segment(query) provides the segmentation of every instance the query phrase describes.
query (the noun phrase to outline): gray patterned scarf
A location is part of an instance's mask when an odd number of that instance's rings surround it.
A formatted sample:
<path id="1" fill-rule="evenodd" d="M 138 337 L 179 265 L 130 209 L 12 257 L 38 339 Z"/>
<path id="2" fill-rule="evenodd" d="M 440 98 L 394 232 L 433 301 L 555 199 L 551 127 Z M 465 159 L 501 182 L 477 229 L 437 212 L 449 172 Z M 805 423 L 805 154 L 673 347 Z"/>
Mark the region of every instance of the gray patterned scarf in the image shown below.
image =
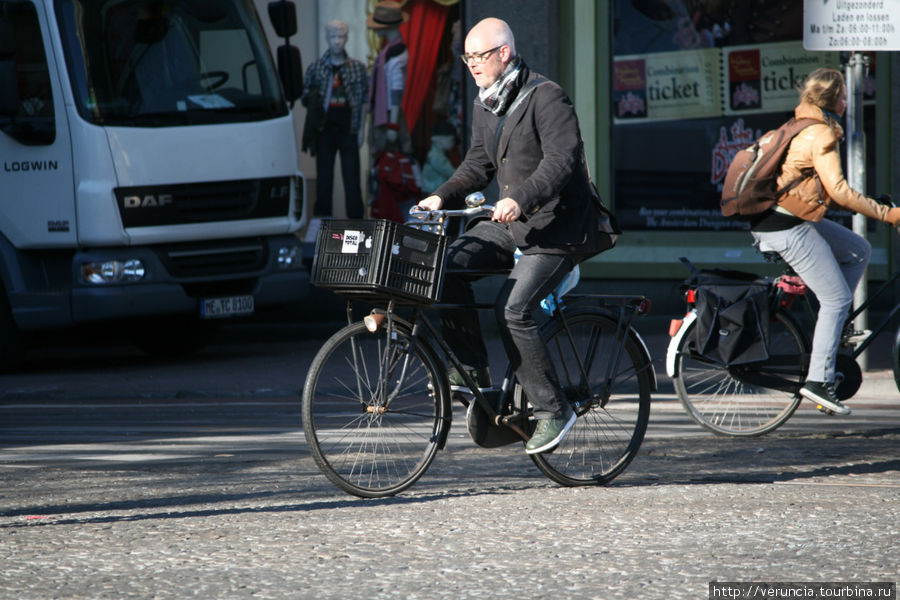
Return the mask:
<path id="1" fill-rule="evenodd" d="M 479 100 L 494 114 L 500 117 L 504 114 L 515 99 L 528 71 L 521 57 L 516 56 L 508 64 L 500 78 L 489 87 L 481 90 L 479 94 Z"/>

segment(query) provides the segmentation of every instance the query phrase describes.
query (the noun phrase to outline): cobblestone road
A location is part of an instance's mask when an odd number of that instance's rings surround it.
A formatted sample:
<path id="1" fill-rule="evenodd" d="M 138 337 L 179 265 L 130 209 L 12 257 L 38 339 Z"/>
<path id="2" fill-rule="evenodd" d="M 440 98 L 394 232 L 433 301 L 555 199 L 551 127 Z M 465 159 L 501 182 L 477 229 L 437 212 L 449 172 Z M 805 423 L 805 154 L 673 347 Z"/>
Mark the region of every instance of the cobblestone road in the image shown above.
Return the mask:
<path id="1" fill-rule="evenodd" d="M 607 488 L 561 489 L 541 475 L 517 445 L 489 451 L 472 446 L 458 416 L 448 446 L 417 485 L 399 497 L 382 500 L 356 500 L 337 491 L 318 472 L 304 445 L 296 400 L 285 392 L 288 380 L 259 385 L 253 370 L 303 364 L 306 345 L 274 345 L 249 357 L 224 347 L 213 352 L 221 377 L 204 357 L 182 366 L 177 378 L 147 382 L 145 369 L 124 359 L 114 365 L 129 370 L 131 378 L 116 385 L 97 379 L 95 401 L 77 395 L 80 376 L 88 387 L 91 369 L 74 370 L 64 386 L 38 370 L 5 380 L 7 394 L 0 403 L 0 595 L 3 599 L 238 598 L 599 598 L 706 598 L 709 581 L 897 581 L 900 520 L 900 396 L 885 372 L 869 378 L 849 418 L 840 421 L 803 408 L 784 428 L 769 436 L 748 440 L 718 438 L 698 430 L 666 390 L 655 399 L 648 439 L 631 467 Z M 215 396 L 215 384 L 189 386 L 174 394 L 180 380 L 238 380 L 252 392 Z M 47 389 L 30 394 L 39 383 Z"/>

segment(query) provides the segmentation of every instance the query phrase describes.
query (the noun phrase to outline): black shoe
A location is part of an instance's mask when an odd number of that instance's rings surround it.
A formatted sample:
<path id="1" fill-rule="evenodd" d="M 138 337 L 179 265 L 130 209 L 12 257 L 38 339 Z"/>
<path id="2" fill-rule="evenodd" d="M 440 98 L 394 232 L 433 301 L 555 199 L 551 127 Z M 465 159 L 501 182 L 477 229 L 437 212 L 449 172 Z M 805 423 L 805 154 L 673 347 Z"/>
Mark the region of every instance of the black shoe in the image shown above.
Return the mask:
<path id="1" fill-rule="evenodd" d="M 851 413 L 850 409 L 842 404 L 835 394 L 833 383 L 827 383 L 811 381 L 807 381 L 800 391 L 800 395 L 823 406 L 837 414 L 843 415 L 847 415 Z"/>
<path id="2" fill-rule="evenodd" d="M 492 389 L 492 385 L 490 373 L 487 367 L 467 369 L 467 373 L 474 381 L 481 392 Z M 454 392 L 471 393 L 471 391 L 465 382 L 462 376 L 454 366 L 448 367 L 448 379 L 450 386 L 450 390 Z"/>

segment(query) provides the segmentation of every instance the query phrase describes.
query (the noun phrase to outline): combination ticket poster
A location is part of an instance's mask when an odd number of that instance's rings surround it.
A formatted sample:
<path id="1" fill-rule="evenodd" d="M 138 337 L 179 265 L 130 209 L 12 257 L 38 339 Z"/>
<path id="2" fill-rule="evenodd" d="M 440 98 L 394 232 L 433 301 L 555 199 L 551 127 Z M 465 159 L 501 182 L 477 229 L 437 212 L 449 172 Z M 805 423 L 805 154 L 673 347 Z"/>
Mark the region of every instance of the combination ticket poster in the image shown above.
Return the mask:
<path id="1" fill-rule="evenodd" d="M 733 115 L 766 112 L 792 111 L 798 101 L 798 87 L 809 73 L 820 67 L 840 69 L 839 54 L 834 52 L 809 52 L 804 50 L 800 41 L 793 41 L 753 46 L 736 46 L 723 49 L 723 84 L 725 88 L 725 104 L 722 111 L 726 115 Z"/>
<path id="2" fill-rule="evenodd" d="M 641 55 L 617 57 L 614 64 L 613 83 L 614 122 L 621 123 L 717 116 L 721 114 L 720 50 L 715 48 L 688 51 L 668 52 Z"/>

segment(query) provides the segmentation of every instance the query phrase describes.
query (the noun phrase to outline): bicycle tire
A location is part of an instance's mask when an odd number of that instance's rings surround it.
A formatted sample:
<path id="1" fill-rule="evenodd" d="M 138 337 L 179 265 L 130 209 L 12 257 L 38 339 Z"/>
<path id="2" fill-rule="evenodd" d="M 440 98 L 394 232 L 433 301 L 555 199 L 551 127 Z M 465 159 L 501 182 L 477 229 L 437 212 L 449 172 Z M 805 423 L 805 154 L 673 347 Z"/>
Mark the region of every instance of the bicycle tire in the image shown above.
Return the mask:
<path id="1" fill-rule="evenodd" d="M 418 337 L 413 345 L 409 326 L 395 321 L 391 336 L 382 330 L 371 334 L 362 322 L 349 324 L 326 341 L 312 362 L 302 392 L 302 414 L 304 434 L 311 453 L 320 470 L 333 484 L 352 495 L 368 498 L 393 496 L 411 486 L 428 468 L 445 439 L 452 419 L 445 372 L 427 343 Z"/>
<path id="2" fill-rule="evenodd" d="M 897 332 L 896 332 L 892 348 L 892 368 L 896 386 L 900 392 L 900 328 L 898 328 Z"/>
<path id="3" fill-rule="evenodd" d="M 690 323 L 676 351 L 672 380 L 680 402 L 693 420 L 706 429 L 718 435 L 738 437 L 754 437 L 768 433 L 778 428 L 792 416 L 801 401 L 799 390 L 805 379 L 809 352 L 808 343 L 795 322 L 783 313 L 777 312 L 771 322 L 769 346 L 771 354 L 767 360 L 729 367 L 704 358 L 695 351 L 693 330 L 696 326 L 696 320 Z"/>
<path id="4" fill-rule="evenodd" d="M 579 416 L 569 433 L 552 452 L 530 455 L 537 468 L 550 479 L 564 486 L 606 485 L 621 473 L 638 453 L 648 424 L 653 383 L 652 365 L 641 342 L 632 334 L 625 336 L 624 349 L 612 380 L 609 402 L 578 410 Z M 553 364 L 561 385 L 570 401 L 583 399 L 598 391 L 603 384 L 610 353 L 619 346 L 616 338 L 617 320 L 600 310 L 583 309 L 573 313 L 566 312 L 567 324 L 579 356 L 586 356 L 592 347 L 595 351 L 594 357 L 586 367 L 590 390 L 577 390 L 581 378 L 565 328 L 560 320 L 554 319 L 547 323 L 543 332 Z M 514 394 L 520 406 L 524 406 L 524 391 L 517 383 Z"/>

